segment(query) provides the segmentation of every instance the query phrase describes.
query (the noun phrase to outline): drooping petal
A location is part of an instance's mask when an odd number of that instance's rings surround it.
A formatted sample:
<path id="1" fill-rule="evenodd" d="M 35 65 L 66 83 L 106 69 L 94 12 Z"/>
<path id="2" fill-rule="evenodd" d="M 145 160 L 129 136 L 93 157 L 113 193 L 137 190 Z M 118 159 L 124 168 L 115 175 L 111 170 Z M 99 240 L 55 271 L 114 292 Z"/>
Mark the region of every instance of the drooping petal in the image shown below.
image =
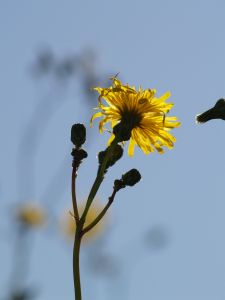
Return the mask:
<path id="1" fill-rule="evenodd" d="M 102 112 L 98 112 L 96 113 L 91 117 L 90 124 L 91 128 L 93 125 L 94 118 L 95 119 L 99 117 L 103 116 Z"/>
<path id="2" fill-rule="evenodd" d="M 134 155 L 135 141 L 134 142 L 133 138 L 131 138 L 129 143 L 128 150 L 128 154 L 129 156 L 133 156 Z"/>
<path id="3" fill-rule="evenodd" d="M 99 132 L 102 133 L 104 129 L 104 127 L 103 126 L 111 119 L 108 117 L 106 117 L 100 121 L 99 124 Z"/>
<path id="4" fill-rule="evenodd" d="M 108 147 L 110 145 L 115 138 L 115 136 L 116 135 L 112 134 L 107 143 Z"/>

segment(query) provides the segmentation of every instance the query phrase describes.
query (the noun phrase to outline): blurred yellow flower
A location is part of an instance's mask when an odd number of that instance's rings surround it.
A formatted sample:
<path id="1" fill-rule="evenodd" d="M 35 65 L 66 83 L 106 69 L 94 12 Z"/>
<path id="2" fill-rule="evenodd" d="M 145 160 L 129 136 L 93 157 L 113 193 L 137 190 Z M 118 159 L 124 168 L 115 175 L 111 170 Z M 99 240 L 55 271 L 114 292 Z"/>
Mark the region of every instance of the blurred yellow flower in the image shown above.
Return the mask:
<path id="1" fill-rule="evenodd" d="M 29 227 L 38 227 L 44 224 L 44 223 L 46 219 L 46 215 L 44 211 L 41 207 L 34 203 L 25 203 L 18 208 L 16 213 L 17 217 L 18 220 Z"/>
<path id="2" fill-rule="evenodd" d="M 67 211 L 65 216 L 63 217 L 62 224 L 62 229 L 65 235 L 70 239 L 74 239 L 76 226 L 75 220 L 71 213 Z M 105 219 L 104 217 L 94 228 L 84 235 L 83 241 L 88 241 L 92 240 L 102 234 L 106 224 Z M 93 203 L 89 210 L 86 218 L 85 227 L 92 223 L 94 220 L 96 218 L 103 208 L 103 206 L 99 204 Z M 81 204 L 78 208 L 80 216 L 83 213 L 85 205 Z"/>
<path id="3" fill-rule="evenodd" d="M 158 98 L 155 98 L 156 90 L 143 90 L 140 86 L 137 92 L 135 88 L 128 85 L 123 85 L 117 78 L 112 78 L 112 86 L 108 88 L 104 88 L 98 87 L 94 88 L 99 94 L 99 104 L 97 108 L 101 110 L 93 115 L 91 119 L 91 126 L 94 119 L 99 117 L 103 117 L 99 124 L 99 130 L 101 134 L 104 129 L 104 125 L 109 122 L 112 128 L 120 122 L 130 130 L 131 134 L 128 150 L 128 153 L 131 157 L 134 153 L 134 149 L 135 145 L 139 146 L 145 154 L 148 154 L 156 149 L 160 153 L 164 152 L 163 147 L 173 148 L 174 143 L 177 139 L 168 132 L 173 128 L 180 126 L 180 124 L 175 117 L 165 115 L 167 114 L 173 106 L 173 104 L 164 102 L 170 97 L 170 93 L 168 92 Z M 109 143 L 114 139 L 114 134 L 112 134 Z M 108 105 L 102 104 L 102 99 L 104 99 Z"/>

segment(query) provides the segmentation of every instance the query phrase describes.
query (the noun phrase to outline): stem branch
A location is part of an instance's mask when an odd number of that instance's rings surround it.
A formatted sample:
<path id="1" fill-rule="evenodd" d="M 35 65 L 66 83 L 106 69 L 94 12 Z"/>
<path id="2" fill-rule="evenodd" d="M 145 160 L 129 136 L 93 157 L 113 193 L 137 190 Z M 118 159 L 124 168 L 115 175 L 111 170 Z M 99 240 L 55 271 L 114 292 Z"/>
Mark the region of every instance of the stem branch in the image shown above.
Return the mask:
<path id="1" fill-rule="evenodd" d="M 104 216 L 106 213 L 108 209 L 111 205 L 112 204 L 116 194 L 117 190 L 115 189 L 114 188 L 112 195 L 110 196 L 106 205 L 100 213 L 95 219 L 93 222 L 83 229 L 82 234 L 84 234 L 91 230 L 93 227 L 97 225 Z"/>
<path id="2" fill-rule="evenodd" d="M 85 208 L 81 218 L 81 219 L 84 223 L 89 209 L 98 190 L 104 178 L 104 176 L 108 160 L 111 153 L 112 152 L 113 152 L 118 142 L 118 140 L 117 135 L 108 149 L 105 157 L 98 171 L 96 178 L 89 194 Z"/>
<path id="3" fill-rule="evenodd" d="M 76 222 L 76 232 L 74 241 L 73 258 L 73 272 L 74 282 L 75 296 L 75 300 L 82 300 L 81 290 L 80 275 L 80 269 L 79 265 L 80 251 L 81 242 L 83 234 L 93 228 L 102 218 L 112 203 L 114 199 L 116 192 L 115 188 L 108 202 L 105 207 L 92 223 L 83 230 L 84 225 L 88 211 L 99 188 L 104 178 L 104 176 L 107 165 L 111 152 L 113 152 L 118 142 L 118 138 L 116 136 L 108 149 L 105 157 L 103 161 L 98 170 L 96 178 L 89 194 L 85 208 L 81 218 L 79 216 L 77 205 L 75 189 L 76 173 L 77 170 L 76 167 L 73 167 L 72 176 L 72 199 L 73 205 L 74 215 Z"/>

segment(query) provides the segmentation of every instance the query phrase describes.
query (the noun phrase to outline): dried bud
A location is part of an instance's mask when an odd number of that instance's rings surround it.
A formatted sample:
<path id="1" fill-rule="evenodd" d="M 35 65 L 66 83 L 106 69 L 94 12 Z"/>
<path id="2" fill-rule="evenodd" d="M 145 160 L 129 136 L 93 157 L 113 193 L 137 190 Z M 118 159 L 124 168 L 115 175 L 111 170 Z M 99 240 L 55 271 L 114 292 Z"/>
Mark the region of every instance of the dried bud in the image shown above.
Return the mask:
<path id="1" fill-rule="evenodd" d="M 86 139 L 86 129 L 84 125 L 79 123 L 75 124 L 74 124 L 71 129 L 71 142 L 78 148 L 79 148 L 85 143 Z"/>
<path id="2" fill-rule="evenodd" d="M 107 168 L 111 167 L 112 166 L 122 157 L 123 153 L 123 148 L 119 145 L 117 144 L 114 149 L 114 150 L 110 152 L 109 157 L 106 167 Z M 101 165 L 103 161 L 106 156 L 108 150 L 110 151 L 110 145 L 106 150 L 99 152 L 98 157 L 99 164 Z"/>
<path id="3" fill-rule="evenodd" d="M 141 175 L 137 169 L 132 169 L 123 175 L 122 176 L 122 181 L 125 186 L 132 186 L 136 184 L 136 183 L 140 181 L 141 177 Z"/>

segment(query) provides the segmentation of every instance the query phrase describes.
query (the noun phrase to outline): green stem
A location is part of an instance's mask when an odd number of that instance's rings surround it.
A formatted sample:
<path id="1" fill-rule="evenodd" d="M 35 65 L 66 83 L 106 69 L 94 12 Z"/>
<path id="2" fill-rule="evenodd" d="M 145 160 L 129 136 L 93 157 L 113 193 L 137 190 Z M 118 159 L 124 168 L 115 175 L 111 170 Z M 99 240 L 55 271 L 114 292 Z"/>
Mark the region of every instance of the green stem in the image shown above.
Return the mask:
<path id="1" fill-rule="evenodd" d="M 72 178 L 72 197 L 74 208 L 75 218 L 78 214 L 78 218 L 76 221 L 76 231 L 74 243 L 73 256 L 73 272 L 74 282 L 75 296 L 75 300 L 82 300 L 81 290 L 80 275 L 80 271 L 79 262 L 80 252 L 81 240 L 84 233 L 83 228 L 86 218 L 89 209 L 98 190 L 103 180 L 108 160 L 111 153 L 116 146 L 118 142 L 118 138 L 116 136 L 112 143 L 108 149 L 105 157 L 98 171 L 96 178 L 89 194 L 85 208 L 83 213 L 80 219 L 76 208 L 77 202 L 76 204 L 75 186 L 75 182 L 76 174 L 73 169 Z M 111 198 L 113 199 L 115 195 L 109 198 L 109 202 L 100 214 L 100 218 L 96 224 L 97 224 L 104 215 L 111 204 L 112 203 Z"/>
<path id="2" fill-rule="evenodd" d="M 79 215 L 78 210 L 76 196 L 76 182 L 77 172 L 77 168 L 73 166 L 72 171 L 71 189 L 72 195 L 72 202 L 73 206 L 74 216 L 76 223 L 77 225 L 79 220 Z"/>
<path id="3" fill-rule="evenodd" d="M 108 149 L 105 157 L 98 171 L 96 178 L 89 194 L 85 208 L 80 220 L 84 223 L 89 209 L 98 190 L 104 178 L 104 175 L 109 157 L 111 153 L 114 149 L 116 146 L 118 142 L 118 138 L 116 136 L 112 143 Z"/>
<path id="4" fill-rule="evenodd" d="M 75 300 L 82 300 L 81 290 L 80 275 L 80 269 L 79 262 L 80 254 L 80 250 L 82 235 L 79 229 L 78 230 L 79 226 L 76 231 L 75 240 L 74 240 L 73 259 L 73 274 L 74 282 L 75 296 Z"/>
<path id="5" fill-rule="evenodd" d="M 100 213 L 95 219 L 93 222 L 83 229 L 83 234 L 87 233 L 89 231 L 100 222 L 100 221 L 104 216 L 106 213 L 108 209 L 111 205 L 115 197 L 117 190 L 114 189 L 112 195 L 110 196 L 106 205 Z"/>

